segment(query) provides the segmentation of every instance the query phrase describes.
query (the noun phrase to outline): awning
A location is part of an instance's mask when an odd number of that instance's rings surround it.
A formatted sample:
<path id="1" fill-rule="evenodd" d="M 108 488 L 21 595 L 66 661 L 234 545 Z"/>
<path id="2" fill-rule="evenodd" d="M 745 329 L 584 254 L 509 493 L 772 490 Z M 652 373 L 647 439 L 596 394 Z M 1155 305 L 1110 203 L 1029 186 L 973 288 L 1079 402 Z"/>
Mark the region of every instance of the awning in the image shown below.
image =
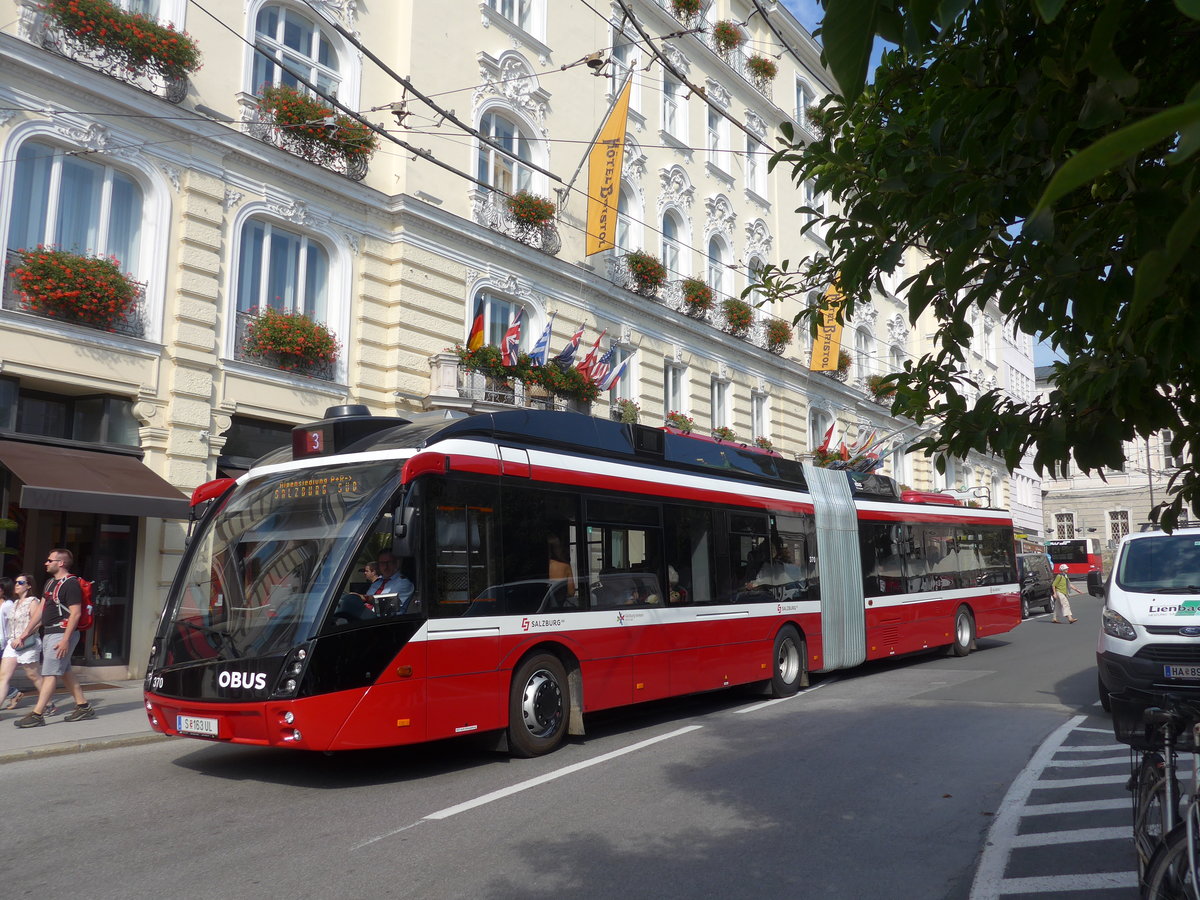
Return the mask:
<path id="1" fill-rule="evenodd" d="M 147 517 L 187 519 L 190 504 L 185 496 L 133 456 L 72 449 L 50 445 L 0 439 L 0 462 L 23 483 L 19 504 L 21 508 Z"/>

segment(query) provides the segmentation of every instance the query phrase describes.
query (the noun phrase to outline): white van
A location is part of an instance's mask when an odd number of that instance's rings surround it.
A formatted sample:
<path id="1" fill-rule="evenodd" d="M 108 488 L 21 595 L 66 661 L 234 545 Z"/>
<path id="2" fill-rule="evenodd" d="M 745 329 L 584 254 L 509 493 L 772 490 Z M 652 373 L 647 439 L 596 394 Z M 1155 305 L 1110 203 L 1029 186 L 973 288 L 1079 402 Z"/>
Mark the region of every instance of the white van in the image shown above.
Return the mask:
<path id="1" fill-rule="evenodd" d="M 1120 693 L 1128 689 L 1200 693 L 1200 527 L 1180 528 L 1171 534 L 1155 531 L 1127 535 L 1122 539 L 1104 592 L 1105 600 L 1097 649 L 1099 690 L 1102 707 L 1109 709 L 1108 693 Z"/>

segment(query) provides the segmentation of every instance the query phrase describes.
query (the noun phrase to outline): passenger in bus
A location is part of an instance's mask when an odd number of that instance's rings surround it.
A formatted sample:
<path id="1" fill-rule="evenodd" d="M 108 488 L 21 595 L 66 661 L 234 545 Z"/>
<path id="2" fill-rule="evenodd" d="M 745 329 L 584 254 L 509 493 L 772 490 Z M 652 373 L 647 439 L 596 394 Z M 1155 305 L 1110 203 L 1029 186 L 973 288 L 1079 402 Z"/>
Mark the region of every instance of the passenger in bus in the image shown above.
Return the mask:
<path id="1" fill-rule="evenodd" d="M 774 540 L 772 547 L 772 558 L 762 565 L 747 585 L 748 589 L 769 591 L 776 600 L 793 600 L 804 591 L 805 576 L 803 570 L 793 562 L 790 551 L 781 540 Z"/>
<path id="2" fill-rule="evenodd" d="M 554 533 L 549 533 L 547 537 L 548 569 L 548 578 L 553 582 L 560 580 L 565 582 L 567 598 L 575 597 L 577 593 L 577 588 L 573 571 L 565 545 L 561 537 Z"/>

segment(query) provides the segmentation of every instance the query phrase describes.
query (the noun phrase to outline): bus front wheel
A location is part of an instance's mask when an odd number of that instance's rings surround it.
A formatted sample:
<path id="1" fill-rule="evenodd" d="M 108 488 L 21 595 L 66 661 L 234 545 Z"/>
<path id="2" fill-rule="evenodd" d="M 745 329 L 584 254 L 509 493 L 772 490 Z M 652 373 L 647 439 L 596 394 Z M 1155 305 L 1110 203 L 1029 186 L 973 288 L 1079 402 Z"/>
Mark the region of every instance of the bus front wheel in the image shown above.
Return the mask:
<path id="1" fill-rule="evenodd" d="M 569 688 L 565 668 L 559 659 L 552 654 L 542 653 L 533 656 L 523 662 L 514 673 L 510 693 L 508 737 L 512 755 L 528 758 L 542 755 L 557 748 L 565 737 L 569 704 Z"/>
<path id="2" fill-rule="evenodd" d="M 798 691 L 804 680 L 805 652 L 804 644 L 794 626 L 786 625 L 776 635 L 773 650 L 773 674 L 771 682 L 771 695 L 777 698 L 792 696 Z"/>

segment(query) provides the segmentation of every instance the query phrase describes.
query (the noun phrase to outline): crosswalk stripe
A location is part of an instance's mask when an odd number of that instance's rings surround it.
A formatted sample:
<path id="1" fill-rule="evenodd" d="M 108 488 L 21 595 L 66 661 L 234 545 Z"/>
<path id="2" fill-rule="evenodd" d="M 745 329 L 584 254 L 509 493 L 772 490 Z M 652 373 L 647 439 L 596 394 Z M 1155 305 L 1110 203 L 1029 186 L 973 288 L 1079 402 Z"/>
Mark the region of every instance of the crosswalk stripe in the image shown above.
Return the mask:
<path id="1" fill-rule="evenodd" d="M 1048 765 L 1050 767 L 1081 767 L 1111 765 L 1117 765 L 1128 766 L 1130 758 L 1126 755 L 1118 757 L 1108 757 L 1100 759 L 1052 759 Z"/>
<path id="2" fill-rule="evenodd" d="M 1109 840 L 1130 841 L 1130 827 L 1091 828 L 1037 833 L 1018 834 L 1012 838 L 1012 847 L 1039 846 Z"/>
<path id="3" fill-rule="evenodd" d="M 1042 779 L 1031 785 L 1031 789 L 1057 789 L 1093 785 L 1116 784 L 1125 784 L 1128 780 L 1128 774 L 1107 776 L 1096 776 L 1079 778 L 1059 779 Z"/>
<path id="4" fill-rule="evenodd" d="M 1112 798 L 1092 801 L 1077 801 L 1054 803 L 1027 805 L 1021 813 L 1022 817 L 1031 816 L 1097 811 L 1111 809 L 1131 809 L 1131 798 Z"/>
<path id="5" fill-rule="evenodd" d="M 1055 894 L 1065 893 L 1069 891 L 1090 891 L 1106 889 L 1125 889 L 1138 887 L 1136 872 L 1098 873 L 1010 878 L 1004 879 L 999 886 L 999 894 L 1032 894 L 1036 893 Z"/>

